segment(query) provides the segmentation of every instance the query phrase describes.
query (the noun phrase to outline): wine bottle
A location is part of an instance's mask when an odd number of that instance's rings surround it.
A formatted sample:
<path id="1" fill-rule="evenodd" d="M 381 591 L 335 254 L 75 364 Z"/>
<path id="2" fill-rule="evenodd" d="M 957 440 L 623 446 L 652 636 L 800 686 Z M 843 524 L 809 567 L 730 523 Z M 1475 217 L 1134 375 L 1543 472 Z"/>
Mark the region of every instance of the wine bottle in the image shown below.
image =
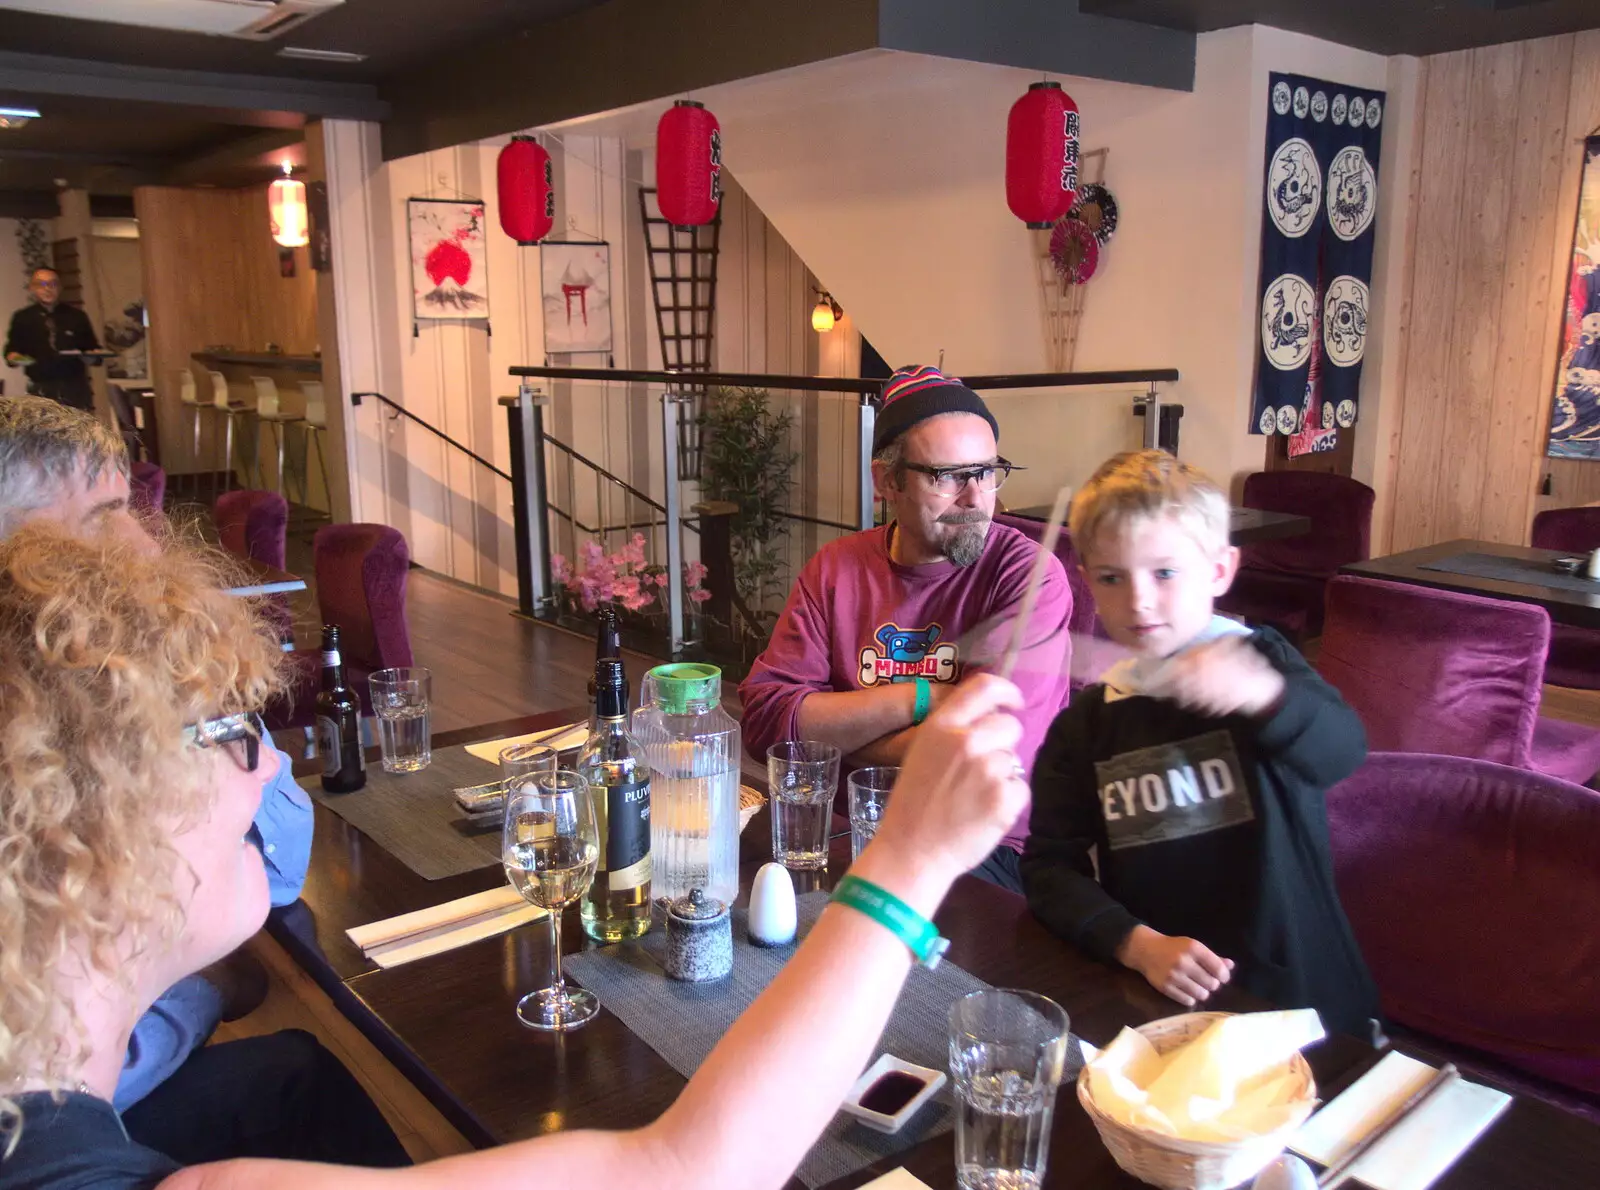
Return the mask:
<path id="1" fill-rule="evenodd" d="M 639 745 L 627 730 L 628 689 L 622 660 L 608 657 L 595 663 L 596 705 L 590 734 L 579 760 L 579 772 L 588 780 L 599 827 L 600 851 L 596 875 L 579 908 L 583 927 L 590 938 L 607 943 L 640 937 L 651 926 L 651 770 Z"/>
<path id="2" fill-rule="evenodd" d="M 346 686 L 340 648 L 340 629 L 335 625 L 324 625 L 322 637 L 322 688 L 315 703 L 318 750 L 323 760 L 322 785 L 325 791 L 343 793 L 361 789 L 366 783 L 365 761 L 360 728 L 360 704 L 354 692 Z"/>
<path id="3" fill-rule="evenodd" d="M 620 640 L 620 627 L 615 607 L 608 603 L 599 605 L 596 650 L 596 663 L 608 659 L 621 659 Z M 592 714 L 596 701 L 596 680 L 592 676 L 588 683 L 588 694 L 589 704 Z"/>

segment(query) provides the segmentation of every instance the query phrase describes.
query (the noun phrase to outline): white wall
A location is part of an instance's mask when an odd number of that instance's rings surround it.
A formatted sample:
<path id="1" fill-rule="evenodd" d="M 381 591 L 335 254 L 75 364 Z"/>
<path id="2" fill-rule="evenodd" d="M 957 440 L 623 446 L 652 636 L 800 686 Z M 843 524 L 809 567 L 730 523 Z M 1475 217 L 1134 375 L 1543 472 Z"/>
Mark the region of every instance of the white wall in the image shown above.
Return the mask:
<path id="1" fill-rule="evenodd" d="M 915 55 L 876 52 L 712 89 L 701 95 L 725 129 L 724 158 L 747 191 L 890 363 L 933 362 L 943 349 L 947 369 L 958 374 L 1039 371 L 1048 367 L 1033 237 L 1006 209 L 1003 190 L 1005 113 L 1036 73 Z M 1379 56 L 1264 27 L 1239 27 L 1199 38 L 1195 90 L 1181 93 L 1085 79 L 1061 80 L 1083 112 L 1085 149 L 1109 149 L 1106 179 L 1120 205 L 1121 226 L 1086 294 L 1075 366 L 1081 370 L 1176 366 L 1184 378 L 1162 397 L 1185 404 L 1181 453 L 1222 478 L 1260 469 L 1265 443 L 1247 432 L 1254 363 L 1267 79 L 1270 70 L 1298 71 L 1356 85 L 1385 87 L 1390 63 Z M 1043 501 L 1059 483 L 1080 481 L 1105 455 L 1139 442 L 1127 392 L 1055 393 L 996 397 L 1005 452 L 1032 468 L 1014 479 L 1006 497 L 1015 504 Z M 1393 147 L 1410 113 L 1390 99 L 1381 172 L 1392 176 Z M 1382 310 L 1386 243 L 1380 240 L 1374 298 Z M 1382 357 L 1380 325 L 1368 350 Z M 1380 235 L 1391 208 L 1379 206 Z"/>

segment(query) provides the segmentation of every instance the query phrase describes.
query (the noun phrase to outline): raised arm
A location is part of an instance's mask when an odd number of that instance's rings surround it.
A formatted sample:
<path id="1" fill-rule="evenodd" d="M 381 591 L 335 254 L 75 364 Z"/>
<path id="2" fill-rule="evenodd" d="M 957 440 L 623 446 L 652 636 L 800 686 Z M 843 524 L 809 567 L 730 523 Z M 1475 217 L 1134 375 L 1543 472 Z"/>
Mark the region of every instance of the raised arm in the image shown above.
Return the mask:
<path id="1" fill-rule="evenodd" d="M 629 1133 L 572 1132 L 518 1143 L 399 1171 L 369 1171 L 247 1160 L 187 1170 L 162 1183 L 163 1190 L 248 1190 L 292 1184 L 304 1190 L 412 1186 L 443 1190 L 469 1184 L 479 1190 L 542 1185 L 594 1185 L 626 1190 L 689 1190 L 708 1186 L 779 1187 L 788 1179 L 871 1056 L 911 963 L 906 945 L 881 926 L 852 909 L 831 905 L 785 967 L 718 1044 L 673 1106 L 651 1125 Z M 956 877 L 983 859 L 1022 809 L 1028 792 L 1013 775 L 1020 727 L 1009 711 L 1020 705 L 1016 687 L 989 676 L 968 681 L 921 730 L 877 836 L 853 866 L 851 872 L 890 891 L 930 917 Z"/>

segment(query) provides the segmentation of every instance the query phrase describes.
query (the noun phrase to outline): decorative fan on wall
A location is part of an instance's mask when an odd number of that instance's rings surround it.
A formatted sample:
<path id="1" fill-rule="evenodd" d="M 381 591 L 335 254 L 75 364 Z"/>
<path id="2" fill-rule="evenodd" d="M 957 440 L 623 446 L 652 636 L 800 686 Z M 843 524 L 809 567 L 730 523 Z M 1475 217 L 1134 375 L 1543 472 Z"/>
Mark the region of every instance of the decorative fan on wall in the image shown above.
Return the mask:
<path id="1" fill-rule="evenodd" d="M 1103 247 L 1109 243 L 1117 228 L 1119 213 L 1115 198 L 1102 183 L 1095 182 L 1081 187 L 1067 217 L 1083 222 L 1092 231 L 1098 244 Z"/>
<path id="2" fill-rule="evenodd" d="M 1089 225 L 1068 215 L 1060 220 L 1051 232 L 1049 254 L 1058 275 L 1064 284 L 1084 284 L 1095 274 L 1099 263 L 1100 245 Z"/>

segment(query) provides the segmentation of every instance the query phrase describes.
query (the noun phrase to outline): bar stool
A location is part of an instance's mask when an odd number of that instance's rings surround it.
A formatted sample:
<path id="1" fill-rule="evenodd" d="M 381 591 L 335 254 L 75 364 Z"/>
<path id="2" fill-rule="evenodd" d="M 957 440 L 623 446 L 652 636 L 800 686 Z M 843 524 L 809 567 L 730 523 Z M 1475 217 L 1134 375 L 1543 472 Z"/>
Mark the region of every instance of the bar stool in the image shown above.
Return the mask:
<path id="1" fill-rule="evenodd" d="M 302 381 L 300 387 L 305 399 L 305 448 L 302 473 L 302 493 L 308 506 L 309 453 L 312 442 L 316 443 L 320 471 L 324 486 L 324 493 L 331 509 L 331 495 L 322 436 L 327 429 L 327 415 L 323 384 L 319 381 Z"/>
<path id="2" fill-rule="evenodd" d="M 212 386 L 212 398 L 211 407 L 216 415 L 224 419 L 224 442 L 223 461 L 225 490 L 231 490 L 234 477 L 234 424 L 248 413 L 248 406 L 233 401 L 226 377 L 221 372 L 212 370 L 208 372 Z M 251 484 L 253 471 L 258 469 L 259 459 L 255 467 L 247 460 L 244 470 L 246 486 Z"/>
<path id="3" fill-rule="evenodd" d="M 285 442 L 288 424 L 303 421 L 304 418 L 286 413 L 281 409 L 279 392 L 275 381 L 271 377 L 253 376 L 252 380 L 256 393 L 256 416 L 258 423 L 266 423 L 274 439 L 277 462 L 277 491 L 284 496 L 288 495 L 285 474 Z M 304 472 L 302 474 L 302 504 L 306 499 Z"/>
<path id="4" fill-rule="evenodd" d="M 198 475 L 201 462 L 200 446 L 201 442 L 201 412 L 204 407 L 200 401 L 194 375 L 189 368 L 179 370 L 180 387 L 179 391 L 180 401 L 189 414 L 193 433 L 193 446 L 192 461 Z"/>

